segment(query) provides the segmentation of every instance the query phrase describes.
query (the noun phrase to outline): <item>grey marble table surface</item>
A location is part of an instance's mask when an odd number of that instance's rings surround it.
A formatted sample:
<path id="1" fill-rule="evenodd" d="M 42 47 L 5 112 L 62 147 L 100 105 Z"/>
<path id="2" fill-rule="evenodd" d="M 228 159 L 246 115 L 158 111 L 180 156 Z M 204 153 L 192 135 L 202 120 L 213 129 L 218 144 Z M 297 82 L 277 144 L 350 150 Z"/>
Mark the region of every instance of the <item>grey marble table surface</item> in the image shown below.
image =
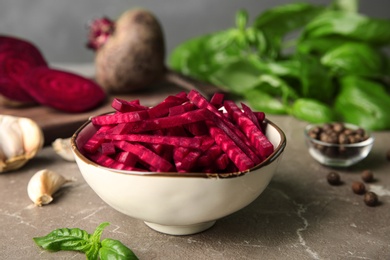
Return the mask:
<path id="1" fill-rule="evenodd" d="M 287 145 L 278 169 L 266 190 L 250 205 L 235 213 L 221 219 L 210 229 L 202 233 L 185 236 L 172 236 L 156 232 L 148 227 L 140 220 L 131 218 L 116 211 L 103 202 L 93 191 L 84 180 L 76 164 L 62 160 L 49 145 L 23 168 L 15 172 L 0 174 L 0 259 L 86 259 L 84 254 L 69 251 L 55 253 L 44 251 L 34 244 L 32 237 L 45 235 L 54 229 L 68 227 L 78 227 L 91 233 L 102 222 L 111 222 L 104 232 L 102 236 L 120 240 L 135 252 L 140 259 L 390 259 L 390 164 L 385 155 L 389 149 L 390 131 L 374 132 L 375 140 L 373 150 L 365 160 L 355 166 L 345 169 L 332 169 L 319 164 L 311 158 L 305 146 L 303 134 L 303 129 L 306 123 L 287 116 L 275 116 L 269 115 L 269 119 L 278 124 L 285 132 L 287 139 Z M 44 168 L 52 170 L 76 180 L 60 190 L 51 204 L 41 207 L 34 206 L 28 197 L 26 188 L 29 180 L 35 172 Z M 374 191 L 379 195 L 380 205 L 375 207 L 369 207 L 364 204 L 362 196 L 354 194 L 351 189 L 352 182 L 360 179 L 360 172 L 367 168 L 374 172 L 376 181 L 368 185 L 368 189 Z M 344 185 L 332 186 L 327 183 L 326 176 L 331 169 L 339 172 Z"/>

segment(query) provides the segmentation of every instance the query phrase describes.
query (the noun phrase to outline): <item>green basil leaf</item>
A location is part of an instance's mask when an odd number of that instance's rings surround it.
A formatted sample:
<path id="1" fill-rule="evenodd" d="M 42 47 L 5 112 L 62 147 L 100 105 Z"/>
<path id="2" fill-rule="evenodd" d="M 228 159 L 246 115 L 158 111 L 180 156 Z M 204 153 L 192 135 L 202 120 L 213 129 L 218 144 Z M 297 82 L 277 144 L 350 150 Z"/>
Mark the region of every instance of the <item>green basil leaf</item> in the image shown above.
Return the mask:
<path id="1" fill-rule="evenodd" d="M 98 260 L 99 251 L 101 247 L 100 242 L 97 244 L 92 243 L 90 248 L 85 252 L 86 258 L 89 260 Z"/>
<path id="2" fill-rule="evenodd" d="M 312 123 L 322 123 L 331 122 L 335 120 L 335 115 L 332 109 L 327 105 L 317 100 L 305 98 L 300 98 L 295 101 L 291 108 L 290 113 L 292 115 L 299 119 Z"/>
<path id="3" fill-rule="evenodd" d="M 386 73 L 385 74 L 390 77 L 390 57 L 386 57 Z"/>
<path id="4" fill-rule="evenodd" d="M 100 251 L 101 246 L 100 239 L 103 231 L 105 227 L 106 227 L 110 224 L 106 222 L 105 222 L 103 223 L 102 223 L 96 228 L 94 232 L 90 237 L 91 247 L 85 252 L 87 257 L 87 259 L 91 260 L 94 259 L 98 259 L 99 249 Z"/>
<path id="5" fill-rule="evenodd" d="M 289 59 L 275 62 L 273 61 L 267 62 L 255 61 L 251 62 L 263 73 L 273 74 L 278 76 L 286 81 L 292 81 L 289 79 L 294 79 L 294 81 L 298 83 L 289 82 L 289 84 L 297 91 L 299 96 L 318 99 L 325 102 L 329 102 L 334 96 L 335 92 L 335 87 L 331 80 L 331 75 L 328 71 L 328 69 L 321 64 L 318 59 L 307 55 L 297 55 Z M 298 95 L 294 95 L 295 99 Z"/>
<path id="6" fill-rule="evenodd" d="M 244 31 L 246 28 L 248 21 L 248 13 L 244 10 L 239 10 L 236 14 L 236 25 L 237 29 Z"/>
<path id="7" fill-rule="evenodd" d="M 358 11 L 359 4 L 359 0 L 336 0 L 332 2 L 331 7 L 333 10 L 337 10 L 341 11 L 357 13 Z"/>
<path id="8" fill-rule="evenodd" d="M 47 250 L 51 251 L 68 250 L 86 252 L 91 247 L 90 242 L 90 235 L 85 231 L 78 228 L 60 228 L 62 229 L 57 229 L 51 232 L 47 235 L 42 237 L 34 237 L 33 239 L 37 245 Z"/>
<path id="9" fill-rule="evenodd" d="M 124 259 L 129 260 L 138 259 L 133 252 L 119 241 L 111 239 L 105 239 L 100 242 L 102 233 L 109 224 L 110 223 L 104 222 L 97 227 L 92 235 L 89 234 L 85 231 L 78 228 L 73 228 L 71 229 L 67 228 L 57 229 L 45 236 L 41 237 L 34 237 L 33 239 L 37 245 L 47 250 L 52 251 L 67 250 L 84 252 L 88 260 L 97 260 L 99 256 L 101 260 L 120 259 Z"/>
<path id="10" fill-rule="evenodd" d="M 205 61 L 207 57 L 205 56 L 209 54 L 209 50 L 205 47 L 210 37 L 210 35 L 205 36 L 197 37 L 182 43 L 173 50 L 171 54 L 169 59 L 169 63 L 171 68 L 180 72 L 186 75 L 193 76 L 203 80 L 207 79 L 207 75 L 202 75 L 211 69 L 209 64 Z"/>
<path id="11" fill-rule="evenodd" d="M 264 34 L 264 32 L 253 27 L 250 27 L 246 29 L 245 33 L 248 44 L 249 42 L 248 48 L 249 48 L 257 51 L 253 51 L 257 56 L 257 58 L 269 58 L 271 59 L 279 56 L 280 47 L 275 47 L 272 43 L 271 45 L 272 40 Z"/>
<path id="12" fill-rule="evenodd" d="M 327 52 L 341 45 L 350 42 L 354 42 L 341 36 L 325 36 L 327 37 L 310 38 L 300 39 L 297 44 L 296 49 L 297 52 L 301 54 L 307 54 L 319 57 L 323 55 Z"/>
<path id="13" fill-rule="evenodd" d="M 99 255 L 100 259 L 111 260 L 138 260 L 137 256 L 127 247 L 119 241 L 118 240 L 110 239 L 103 239 L 101 243 L 102 246 L 99 251 Z"/>
<path id="14" fill-rule="evenodd" d="M 202 36 L 194 38 L 182 43 L 173 50 L 169 58 L 169 64 L 171 68 L 184 74 L 204 81 L 208 81 L 211 74 L 223 66 L 231 61 L 241 57 L 242 48 L 239 44 L 236 36 L 237 30 L 232 28 L 231 30 L 223 31 L 216 33 Z"/>
<path id="15" fill-rule="evenodd" d="M 280 99 L 271 95 L 266 92 L 262 91 L 258 89 L 254 89 L 250 90 L 244 94 L 246 100 L 251 107 L 255 110 L 273 114 L 287 114 L 288 110 L 288 106 L 283 103 Z"/>
<path id="16" fill-rule="evenodd" d="M 271 32 L 275 35 L 281 36 L 287 33 L 300 28 L 305 25 L 322 11 L 324 10 L 324 6 L 319 6 L 307 3 L 294 3 L 290 4 L 280 5 L 273 8 L 268 9 L 255 18 L 253 25 L 253 27 Z"/>
<path id="17" fill-rule="evenodd" d="M 298 55 L 294 58 L 299 62 L 299 75 L 298 79 L 300 82 L 300 96 L 307 98 L 311 98 L 316 99 L 323 102 L 328 102 L 333 99 L 336 91 L 335 85 L 333 84 L 331 75 L 326 67 L 321 64 L 319 60 L 310 56 L 306 55 Z"/>
<path id="18" fill-rule="evenodd" d="M 321 63 L 325 66 L 329 67 L 336 75 L 343 75 L 347 74 L 371 77 L 378 77 L 383 74 L 386 66 L 384 58 L 382 54 L 376 49 L 366 44 L 360 43 L 347 43 L 335 48 L 324 54 L 321 59 Z"/>
<path id="19" fill-rule="evenodd" d="M 257 83 L 260 72 L 256 66 L 248 60 L 243 60 L 239 59 L 235 61 L 227 64 L 219 70 L 212 74 L 210 77 L 211 82 L 216 85 L 224 89 L 232 91 L 234 93 L 241 95 L 253 87 Z"/>
<path id="20" fill-rule="evenodd" d="M 269 60 L 271 61 L 266 61 L 250 57 L 248 60 L 255 66 L 256 66 L 261 73 L 273 74 L 282 77 L 299 77 L 299 62 L 296 61 L 298 60 L 291 59 L 275 61 Z"/>
<path id="21" fill-rule="evenodd" d="M 344 121 L 355 124 L 370 130 L 381 130 L 390 129 L 390 96 L 382 85 L 376 82 L 357 77 L 349 76 L 341 79 L 340 82 L 340 92 L 336 98 L 334 106 L 336 111 Z"/>
<path id="22" fill-rule="evenodd" d="M 96 228 L 94 232 L 91 236 L 90 238 L 93 242 L 98 243 L 96 242 L 100 242 L 100 238 L 103 231 L 104 231 L 105 227 L 106 227 L 110 224 L 108 222 L 104 222 L 102 223 Z"/>
<path id="23" fill-rule="evenodd" d="M 269 113 L 278 114 L 286 114 L 288 109 L 289 103 L 298 97 L 294 89 L 289 86 L 284 80 L 274 75 L 270 74 L 263 74 L 258 77 L 252 88 L 247 91 L 243 92 L 243 95 L 249 103 L 253 107 L 257 110 Z"/>
<path id="24" fill-rule="evenodd" d="M 281 78 L 271 74 L 261 74 L 263 75 L 259 76 L 256 82 L 253 86 L 253 89 L 256 89 L 270 94 L 271 96 L 280 98 L 282 100 L 283 104 L 287 106 L 291 100 L 297 99 L 298 97 L 297 93 L 296 92 L 288 83 Z"/>
<path id="25" fill-rule="evenodd" d="M 348 39 L 359 41 L 381 46 L 390 44 L 390 20 L 376 19 L 368 17 L 358 13 L 338 11 L 328 11 L 319 15 L 305 26 L 302 36 L 304 38 L 314 38 L 337 35 L 342 36 Z"/>
<path id="26" fill-rule="evenodd" d="M 265 39 L 262 54 L 266 54 L 266 57 L 275 59 L 281 55 L 283 47 L 283 40 L 287 34 L 301 28 L 322 11 L 325 7 L 304 3 L 294 3 L 292 4 L 287 4 L 268 9 L 264 12 L 257 16 L 252 26 L 257 29 L 255 30 L 261 31 L 262 38 Z"/>

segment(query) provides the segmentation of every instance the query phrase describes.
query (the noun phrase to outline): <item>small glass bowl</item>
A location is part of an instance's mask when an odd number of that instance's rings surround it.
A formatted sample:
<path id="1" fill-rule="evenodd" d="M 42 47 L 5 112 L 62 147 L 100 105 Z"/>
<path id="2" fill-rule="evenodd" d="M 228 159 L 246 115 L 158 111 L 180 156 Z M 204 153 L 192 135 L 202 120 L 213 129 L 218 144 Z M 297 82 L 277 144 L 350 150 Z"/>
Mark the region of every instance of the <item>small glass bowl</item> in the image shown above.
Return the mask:
<path id="1" fill-rule="evenodd" d="M 321 127 L 324 125 L 316 125 L 312 124 L 305 127 L 304 132 L 306 144 L 308 148 L 310 155 L 317 161 L 322 164 L 327 166 L 340 167 L 347 167 L 355 164 L 367 157 L 371 150 L 374 142 L 374 138 L 371 133 L 365 130 L 365 132 L 368 137 L 366 140 L 360 142 L 347 144 L 337 144 L 325 142 L 319 140 L 314 138 L 309 135 L 310 131 L 315 127 Z M 355 130 L 359 129 L 361 127 L 352 124 L 344 123 L 345 127 L 350 129 Z"/>

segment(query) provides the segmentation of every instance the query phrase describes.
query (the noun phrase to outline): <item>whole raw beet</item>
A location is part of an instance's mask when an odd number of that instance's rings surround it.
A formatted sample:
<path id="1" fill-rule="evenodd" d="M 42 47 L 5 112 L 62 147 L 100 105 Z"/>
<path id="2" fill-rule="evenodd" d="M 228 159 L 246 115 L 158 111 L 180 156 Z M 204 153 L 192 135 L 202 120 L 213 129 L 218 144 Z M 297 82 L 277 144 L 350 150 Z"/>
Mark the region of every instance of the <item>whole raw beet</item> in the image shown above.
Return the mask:
<path id="1" fill-rule="evenodd" d="M 96 80 L 107 92 L 114 93 L 127 93 L 147 87 L 158 79 L 163 75 L 165 68 L 164 64 L 165 54 L 165 43 L 162 29 L 157 19 L 149 11 L 142 9 L 133 9 L 127 11 L 120 16 L 113 27 L 112 32 L 103 39 L 104 43 L 101 43 L 94 46 L 97 50 L 95 59 L 96 73 Z"/>

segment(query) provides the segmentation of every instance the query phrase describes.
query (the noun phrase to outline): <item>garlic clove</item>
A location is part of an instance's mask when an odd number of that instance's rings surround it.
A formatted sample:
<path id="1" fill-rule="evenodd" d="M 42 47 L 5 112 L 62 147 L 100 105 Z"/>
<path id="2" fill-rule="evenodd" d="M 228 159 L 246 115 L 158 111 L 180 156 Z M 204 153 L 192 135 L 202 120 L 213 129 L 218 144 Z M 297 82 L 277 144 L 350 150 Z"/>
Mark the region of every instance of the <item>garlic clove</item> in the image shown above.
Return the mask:
<path id="1" fill-rule="evenodd" d="M 71 144 L 70 140 L 72 139 L 70 138 L 63 139 L 61 138 L 57 138 L 52 144 L 52 146 L 54 150 L 59 156 L 68 161 L 75 161 L 74 155 L 72 151 Z"/>
<path id="2" fill-rule="evenodd" d="M 33 120 L 26 118 L 19 118 L 18 122 L 22 133 L 23 139 L 23 146 L 26 157 L 27 158 L 29 159 L 35 156 L 38 151 L 43 147 L 44 141 L 44 136 L 42 131 L 40 127 Z"/>
<path id="3" fill-rule="evenodd" d="M 4 154 L 6 158 L 10 158 L 18 156 L 24 154 L 23 145 L 23 140 L 22 133 L 19 126 L 17 117 L 9 116 L 3 116 L 0 120 L 0 143 Z"/>
<path id="4" fill-rule="evenodd" d="M 28 118 L 5 115 L 0 115 L 0 173 L 15 170 L 20 168 L 23 166 L 40 151 L 43 146 L 44 138 L 42 130 L 36 122 Z"/>
<path id="5" fill-rule="evenodd" d="M 6 172 L 21 168 L 22 167 L 28 162 L 23 154 L 20 156 L 13 157 L 10 159 L 8 159 L 2 162 L 0 160 L 0 173 L 2 172 Z"/>
<path id="6" fill-rule="evenodd" d="M 6 166 L 6 162 L 5 164 L 6 158 L 2 150 L 1 145 L 0 148 L 0 171 L 1 173 Z"/>
<path id="7" fill-rule="evenodd" d="M 2 148 L 0 145 L 0 166 L 1 164 L 1 163 L 5 163 L 6 157 L 3 151 L 2 152 Z"/>
<path id="8" fill-rule="evenodd" d="M 40 206 L 50 203 L 53 199 L 52 195 L 62 187 L 66 183 L 72 180 L 67 179 L 61 175 L 53 171 L 47 170 L 46 168 L 35 173 L 30 180 L 27 187 L 28 197 L 33 201 L 35 205 Z"/>

